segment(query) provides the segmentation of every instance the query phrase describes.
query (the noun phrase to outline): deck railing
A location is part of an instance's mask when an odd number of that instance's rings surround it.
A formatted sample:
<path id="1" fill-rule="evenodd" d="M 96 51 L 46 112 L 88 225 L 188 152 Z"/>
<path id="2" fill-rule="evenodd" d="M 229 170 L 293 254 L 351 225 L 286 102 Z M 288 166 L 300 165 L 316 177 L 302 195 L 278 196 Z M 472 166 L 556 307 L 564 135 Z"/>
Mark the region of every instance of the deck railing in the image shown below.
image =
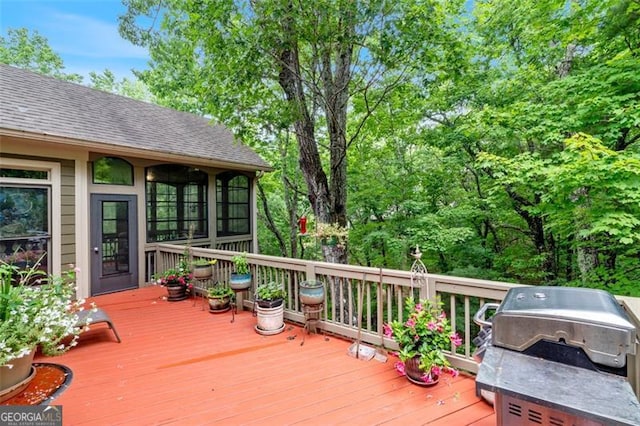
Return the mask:
<path id="1" fill-rule="evenodd" d="M 348 339 L 360 338 L 362 343 L 393 350 L 397 349 L 395 342 L 383 336 L 383 324 L 396 319 L 402 320 L 405 297 L 440 299 L 454 329 L 459 333 L 463 343 L 457 350 L 450 353 L 449 358 L 454 366 L 473 373 L 477 373 L 478 365 L 473 356 L 474 347 L 472 341 L 480 329 L 473 321 L 473 316 L 485 302 L 501 302 L 509 289 L 518 284 L 431 274 L 427 273 L 418 279 L 408 271 L 347 265 L 253 254 L 247 254 L 253 275 L 252 289 L 238 302 L 248 309 L 253 307 L 253 292 L 258 284 L 274 281 L 282 284 L 288 293 L 285 302 L 285 319 L 304 324 L 304 316 L 298 295 L 300 282 L 307 280 L 318 280 L 325 284 L 326 299 L 320 327 L 324 332 L 339 335 Z M 147 246 L 147 263 L 150 273 L 158 272 L 176 265 L 184 252 L 184 246 L 164 244 L 156 244 Z M 194 257 L 216 259 L 212 281 L 227 282 L 233 269 L 232 257 L 239 252 L 192 247 L 189 253 Z M 640 348 L 636 340 L 636 355 L 628 358 L 628 379 L 640 397 Z M 639 312 L 630 312 L 630 317 L 640 332 Z M 625 309 L 632 309 L 631 303 L 623 303 Z"/>

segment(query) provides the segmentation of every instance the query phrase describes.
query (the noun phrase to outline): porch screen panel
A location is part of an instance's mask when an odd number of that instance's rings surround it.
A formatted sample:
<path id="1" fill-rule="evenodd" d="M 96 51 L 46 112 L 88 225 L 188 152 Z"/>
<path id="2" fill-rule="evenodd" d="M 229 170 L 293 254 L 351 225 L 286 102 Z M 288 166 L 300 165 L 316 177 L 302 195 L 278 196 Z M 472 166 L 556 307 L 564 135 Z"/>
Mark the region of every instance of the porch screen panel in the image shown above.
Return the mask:
<path id="1" fill-rule="evenodd" d="M 207 204 L 207 185 L 208 179 L 207 174 L 196 169 L 178 165 L 163 165 L 146 169 L 146 206 L 147 228 L 147 241 L 152 242 L 178 240 L 186 240 L 191 230 L 194 238 L 204 238 L 208 236 Z"/>
<path id="2" fill-rule="evenodd" d="M 227 236 L 247 234 L 250 233 L 250 203 L 249 179 L 247 176 L 233 173 L 223 173 L 217 177 L 217 204 L 216 208 L 217 216 L 217 232 L 218 236 Z"/>

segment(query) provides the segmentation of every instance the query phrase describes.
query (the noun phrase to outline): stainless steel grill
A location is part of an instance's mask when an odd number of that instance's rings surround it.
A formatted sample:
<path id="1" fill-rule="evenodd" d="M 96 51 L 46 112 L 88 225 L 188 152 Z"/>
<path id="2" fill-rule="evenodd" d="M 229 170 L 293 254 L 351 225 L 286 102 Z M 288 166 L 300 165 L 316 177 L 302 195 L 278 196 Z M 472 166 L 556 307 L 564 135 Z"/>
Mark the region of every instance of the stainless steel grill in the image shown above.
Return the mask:
<path id="1" fill-rule="evenodd" d="M 476 381 L 478 393 L 495 392 L 495 407 L 499 425 L 640 425 L 640 405 L 626 379 L 627 355 L 635 353 L 636 331 L 617 302 L 609 293 L 599 290 L 557 287 L 518 287 L 510 290 L 501 304 L 487 304 L 476 314 L 475 321 L 484 328 L 476 342 L 482 343 L 482 336 L 490 336 L 491 343 L 480 349 L 481 363 Z M 488 309 L 495 309 L 495 315 L 488 321 L 483 319 Z"/>

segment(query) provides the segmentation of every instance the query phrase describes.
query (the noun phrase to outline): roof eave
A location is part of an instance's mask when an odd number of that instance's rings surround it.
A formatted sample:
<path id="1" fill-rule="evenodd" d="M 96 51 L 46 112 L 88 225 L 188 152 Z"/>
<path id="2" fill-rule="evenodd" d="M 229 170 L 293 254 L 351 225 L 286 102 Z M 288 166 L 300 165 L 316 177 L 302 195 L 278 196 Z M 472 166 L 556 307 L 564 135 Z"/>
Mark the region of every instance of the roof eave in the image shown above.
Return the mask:
<path id="1" fill-rule="evenodd" d="M 23 130 L 4 128 L 0 127 L 0 136 L 6 136 L 31 139 L 77 147 L 126 156 L 141 157 L 148 159 L 162 161 L 174 161 L 182 163 L 187 163 L 195 165 L 222 168 L 231 168 L 235 170 L 250 171 L 274 171 L 273 167 L 266 165 L 250 164 L 231 161 L 223 161 L 218 159 L 198 157 L 178 154 L 169 152 L 144 149 L 113 144 L 79 139 L 62 136 Z"/>

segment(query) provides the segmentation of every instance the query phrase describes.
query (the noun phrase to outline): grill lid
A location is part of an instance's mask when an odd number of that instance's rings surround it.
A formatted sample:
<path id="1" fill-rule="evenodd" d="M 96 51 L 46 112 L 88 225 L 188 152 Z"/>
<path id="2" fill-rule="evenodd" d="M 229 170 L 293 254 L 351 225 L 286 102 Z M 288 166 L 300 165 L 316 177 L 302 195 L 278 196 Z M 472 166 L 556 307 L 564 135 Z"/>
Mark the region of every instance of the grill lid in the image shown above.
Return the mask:
<path id="1" fill-rule="evenodd" d="M 511 288 L 492 319 L 492 344 L 522 352 L 541 340 L 560 342 L 583 349 L 587 356 L 595 363 L 613 367 L 623 367 L 626 363 L 626 353 L 634 354 L 636 330 L 614 297 L 607 292 L 601 290 L 577 288 L 535 286 Z"/>

